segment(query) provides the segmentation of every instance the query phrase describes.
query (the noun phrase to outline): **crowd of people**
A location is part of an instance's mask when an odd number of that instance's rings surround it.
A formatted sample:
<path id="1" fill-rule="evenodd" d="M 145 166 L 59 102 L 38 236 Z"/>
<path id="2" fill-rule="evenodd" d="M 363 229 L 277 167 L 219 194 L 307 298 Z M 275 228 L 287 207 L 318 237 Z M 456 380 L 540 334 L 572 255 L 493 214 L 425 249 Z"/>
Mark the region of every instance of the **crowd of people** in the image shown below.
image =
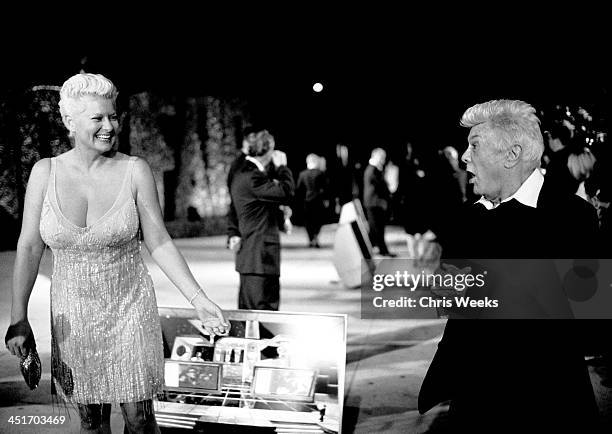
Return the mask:
<path id="1" fill-rule="evenodd" d="M 392 160 L 387 157 L 391 150 L 379 145 L 372 148 L 369 160 L 361 162 L 349 157 L 349 147 L 344 144 L 337 144 L 329 169 L 326 157 L 312 153 L 307 155 L 304 169 L 297 172 L 296 194 L 286 203 L 294 212 L 292 219 L 305 227 L 308 238 L 308 247 L 320 248 L 319 233 L 324 224 L 337 223 L 342 205 L 354 199 L 361 200 L 370 228 L 370 238 L 376 252 L 384 256 L 390 254 L 384 240 L 384 225 L 391 224 L 402 227 L 407 234 L 437 232 L 446 225 L 446 220 L 465 204 L 474 203 L 481 197 L 474 190 L 466 165 L 464 147 L 447 145 L 435 150 L 419 148 L 411 142 L 406 142 L 401 157 L 394 151 Z M 577 134 L 569 123 L 551 122 L 542 128 L 544 147 L 539 169 L 558 190 L 577 195 L 591 204 L 597 210 L 599 230 L 602 239 L 610 241 L 612 188 L 608 174 L 612 160 L 604 140 L 594 141 Z M 610 252 L 604 243 L 599 243 L 598 251 Z"/>
<path id="2" fill-rule="evenodd" d="M 259 125 L 244 130 L 241 152 L 227 174 L 231 201 L 228 217 L 228 247 L 235 252 L 236 270 L 240 276 L 238 309 L 280 310 L 280 233 L 290 231 L 293 210 L 302 214 L 310 248 L 320 248 L 319 236 L 323 224 L 333 222 L 346 202 L 360 198 L 367 217 L 372 244 L 380 256 L 393 257 L 385 242 L 385 226 L 391 222 L 401 225 L 408 234 L 435 233 L 437 238 L 419 238 L 419 242 L 440 244 L 441 249 L 422 248 L 422 252 L 441 251 L 445 257 L 558 257 L 583 258 L 604 256 L 610 250 L 610 202 L 609 161 L 601 147 L 583 141 L 564 124 L 554 124 L 542 133 L 534 107 L 522 101 L 494 100 L 469 108 L 460 121 L 469 131 L 467 149 L 461 153 L 453 146 L 441 147 L 434 160 L 423 161 L 409 142 L 401 161 L 388 161 L 386 148 L 374 146 L 367 164 L 357 167 L 346 145 L 339 144 L 329 168 L 325 157 L 310 153 L 295 182 L 285 153 L 275 148 L 274 135 Z M 45 245 L 53 249 L 54 266 L 51 296 L 52 322 L 52 384 L 58 396 L 79 406 L 83 432 L 96 432 L 109 424 L 109 403 L 120 403 L 128 432 L 158 432 L 151 402 L 163 386 L 163 356 L 160 325 L 152 283 L 140 255 L 141 236 L 156 263 L 184 295 L 211 336 L 227 334 L 230 326 L 221 309 L 204 293 L 166 231 L 151 170 L 144 160 L 114 151 L 119 119 L 114 106 L 118 91 L 110 80 L 100 75 L 80 73 L 67 80 L 61 90 L 60 113 L 74 145 L 71 150 L 54 158 L 41 160 L 33 167 L 28 186 L 14 270 L 11 322 L 5 340 L 10 353 L 25 357 L 36 345 L 28 320 L 28 303 Z M 441 401 L 451 400 L 450 412 L 456 426 L 479 432 L 504 419 L 519 430 L 521 422 L 514 420 L 516 404 L 542 427 L 551 426 L 551 414 L 561 411 L 566 416 L 558 426 L 576 428 L 594 425 L 597 411 L 575 327 L 569 323 L 519 321 L 482 324 L 451 317 L 421 390 L 418 409 L 424 413 Z M 520 300 L 523 309 L 531 309 L 533 299 Z M 610 351 L 604 344 L 596 350 Z"/>
<path id="3" fill-rule="evenodd" d="M 348 164 L 348 149 L 340 144 L 337 149 L 341 178 L 327 177 L 323 158 L 311 153 L 306 159 L 306 169 L 299 174 L 297 203 L 303 206 L 310 247 L 316 247 L 324 208 L 360 198 L 366 213 L 372 244 L 381 256 L 395 257 L 386 247 L 384 231 L 390 216 L 403 225 L 407 233 L 416 234 L 413 252 L 436 252 L 446 258 L 577 258 L 600 257 L 607 245 L 601 236 L 609 225 L 609 215 L 601 200 L 607 187 L 601 174 L 605 165 L 588 146 L 576 144 L 566 149 L 563 141 L 571 143 L 571 131 L 552 129 L 543 134 L 534 107 L 522 101 L 494 100 L 471 107 L 463 114 L 461 125 L 469 129 L 467 149 L 461 154 L 452 146 L 441 148 L 437 163 L 427 166 L 414 156 L 412 144 L 407 144 L 405 159 L 401 164 L 387 163 L 387 152 L 381 147 L 374 148 L 362 174 Z M 441 402 L 450 401 L 450 414 L 454 428 L 474 432 L 490 432 L 503 420 L 506 427 L 518 430 L 525 424 L 516 414 L 517 405 L 538 429 L 565 429 L 597 432 L 598 411 L 584 358 L 585 354 L 599 354 L 610 364 L 610 348 L 604 336 L 605 320 L 567 321 L 573 317 L 567 297 L 557 289 L 543 291 L 532 262 L 512 264 L 512 272 L 505 268 L 509 264 L 503 261 L 490 269 L 506 277 L 486 294 L 503 300 L 504 309 L 471 317 L 496 320 L 485 324 L 467 319 L 452 311 L 440 344 L 423 382 L 419 396 L 419 412 L 424 413 Z M 279 227 L 273 215 L 279 205 L 295 204 L 282 180 L 269 175 L 264 185 L 283 193 L 273 197 L 251 195 L 252 202 L 271 210 L 268 219 L 277 239 Z M 515 276 L 521 277 L 520 291 L 508 290 Z M 250 146 L 248 153 L 253 156 L 257 146 Z M 560 410 L 564 418 L 552 418 Z M 427 231 L 435 236 L 419 236 Z M 236 185 L 231 183 L 232 199 Z"/>

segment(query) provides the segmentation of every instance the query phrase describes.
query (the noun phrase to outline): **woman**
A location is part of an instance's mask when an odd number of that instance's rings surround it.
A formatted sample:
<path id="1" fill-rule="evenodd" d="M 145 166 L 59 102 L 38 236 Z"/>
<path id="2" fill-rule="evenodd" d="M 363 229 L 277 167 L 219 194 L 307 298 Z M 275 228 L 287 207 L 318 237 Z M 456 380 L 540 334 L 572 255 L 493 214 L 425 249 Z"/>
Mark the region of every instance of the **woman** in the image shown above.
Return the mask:
<path id="1" fill-rule="evenodd" d="M 80 411 L 82 432 L 96 432 L 109 423 L 110 403 L 120 403 L 128 432 L 158 432 L 151 401 L 163 386 L 163 355 L 161 330 L 152 281 L 140 255 L 139 228 L 154 260 L 194 307 L 205 328 L 212 335 L 228 333 L 229 326 L 220 308 L 208 298 L 196 281 L 165 229 L 151 170 L 144 160 L 113 151 L 118 131 L 118 117 L 115 111 L 117 89 L 103 75 L 77 74 L 66 81 L 60 92 L 60 114 L 75 144 L 73 149 L 55 158 L 40 160 L 32 169 L 26 193 L 22 227 L 15 260 L 11 325 L 7 334 L 7 347 L 14 355 L 25 356 L 34 343 L 27 319 L 27 306 L 45 244 L 52 248 L 54 260 L 51 295 L 52 341 L 52 387 L 65 401 L 77 403 Z"/>

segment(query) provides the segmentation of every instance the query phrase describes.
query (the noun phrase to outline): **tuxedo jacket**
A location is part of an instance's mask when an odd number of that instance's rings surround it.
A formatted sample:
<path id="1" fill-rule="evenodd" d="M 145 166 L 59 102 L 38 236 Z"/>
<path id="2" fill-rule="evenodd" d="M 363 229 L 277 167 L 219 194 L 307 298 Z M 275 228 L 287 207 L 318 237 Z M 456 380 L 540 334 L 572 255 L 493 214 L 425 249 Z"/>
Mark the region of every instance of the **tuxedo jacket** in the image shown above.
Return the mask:
<path id="1" fill-rule="evenodd" d="M 238 228 L 238 220 L 235 207 L 234 206 L 233 200 L 231 200 L 231 187 L 234 175 L 244 164 L 246 160 L 246 155 L 242 152 L 232 163 L 229 168 L 227 180 L 228 191 L 230 191 L 230 204 L 227 217 L 227 226 L 228 242 L 230 237 L 236 236 L 240 237 L 241 235 Z"/>
<path id="2" fill-rule="evenodd" d="M 285 166 L 279 167 L 275 173 L 276 179 L 272 179 L 266 172 L 262 172 L 251 162 L 247 160 L 236 170 L 233 176 L 230 191 L 237 222 L 238 233 L 241 238 L 241 245 L 236 255 L 236 271 L 242 274 L 257 274 L 280 275 L 280 239 L 278 223 L 278 212 L 280 204 L 288 204 L 293 197 L 295 186 L 291 171 Z"/>
<path id="3" fill-rule="evenodd" d="M 597 408 L 581 345 L 584 320 L 568 319 L 460 319 L 451 316 L 419 392 L 418 407 L 422 414 L 438 403 L 451 400 L 451 416 L 458 429 L 495 432 L 495 427 L 524 428 L 527 417 L 536 418 L 527 426 L 579 429 L 584 433 L 597 422 Z M 535 209 L 512 200 L 488 211 L 480 203 L 467 206 L 454 226 L 439 236 L 445 258 L 583 258 L 596 257 L 595 246 L 597 223 L 593 207 L 581 198 L 555 190 L 549 180 L 545 180 Z M 530 273 L 516 273 L 515 277 L 529 288 Z M 524 293 L 526 310 L 530 308 L 529 294 Z"/>
<path id="4" fill-rule="evenodd" d="M 364 198 L 364 207 L 379 207 L 385 210 L 387 210 L 389 206 L 390 193 L 382 171 L 369 163 L 364 172 L 364 184 L 363 188 Z"/>

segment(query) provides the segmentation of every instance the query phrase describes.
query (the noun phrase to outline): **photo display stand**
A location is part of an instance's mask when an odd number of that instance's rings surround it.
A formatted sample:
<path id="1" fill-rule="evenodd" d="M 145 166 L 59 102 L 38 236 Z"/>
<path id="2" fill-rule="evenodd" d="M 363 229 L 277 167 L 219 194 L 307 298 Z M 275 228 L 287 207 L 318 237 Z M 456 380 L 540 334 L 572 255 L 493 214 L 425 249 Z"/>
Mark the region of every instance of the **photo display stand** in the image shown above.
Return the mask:
<path id="1" fill-rule="evenodd" d="M 193 429 L 197 432 L 207 432 L 212 424 L 240 425 L 264 432 L 267 428 L 272 432 L 313 432 L 340 433 L 344 396 L 347 320 L 346 315 L 243 310 L 224 311 L 232 326 L 228 336 L 216 336 L 212 343 L 200 323 L 193 309 L 160 307 L 159 311 L 162 328 L 165 363 L 165 383 L 163 396 L 155 402 L 155 412 L 158 423 L 161 427 Z"/>

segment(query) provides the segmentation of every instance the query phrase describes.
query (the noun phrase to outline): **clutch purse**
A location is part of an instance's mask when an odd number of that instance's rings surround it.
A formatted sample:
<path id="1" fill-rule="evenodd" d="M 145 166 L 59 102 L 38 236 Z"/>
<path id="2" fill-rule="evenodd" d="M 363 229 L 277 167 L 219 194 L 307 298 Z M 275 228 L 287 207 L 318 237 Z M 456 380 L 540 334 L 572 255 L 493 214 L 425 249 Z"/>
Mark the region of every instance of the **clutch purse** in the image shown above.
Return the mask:
<path id="1" fill-rule="evenodd" d="M 20 369 L 26 383 L 30 389 L 30 390 L 34 390 L 38 385 L 41 377 L 42 367 L 41 362 L 35 346 L 29 350 L 28 355 L 20 359 Z"/>
<path id="2" fill-rule="evenodd" d="M 9 326 L 5 338 L 5 343 L 6 343 L 15 336 L 25 336 L 26 338 L 24 345 L 28 350 L 28 354 L 20 359 L 19 363 L 21 372 L 28 387 L 33 391 L 38 385 L 41 377 L 42 369 L 41 361 L 37 352 L 34 336 L 30 326 L 27 320 L 23 320 Z"/>

